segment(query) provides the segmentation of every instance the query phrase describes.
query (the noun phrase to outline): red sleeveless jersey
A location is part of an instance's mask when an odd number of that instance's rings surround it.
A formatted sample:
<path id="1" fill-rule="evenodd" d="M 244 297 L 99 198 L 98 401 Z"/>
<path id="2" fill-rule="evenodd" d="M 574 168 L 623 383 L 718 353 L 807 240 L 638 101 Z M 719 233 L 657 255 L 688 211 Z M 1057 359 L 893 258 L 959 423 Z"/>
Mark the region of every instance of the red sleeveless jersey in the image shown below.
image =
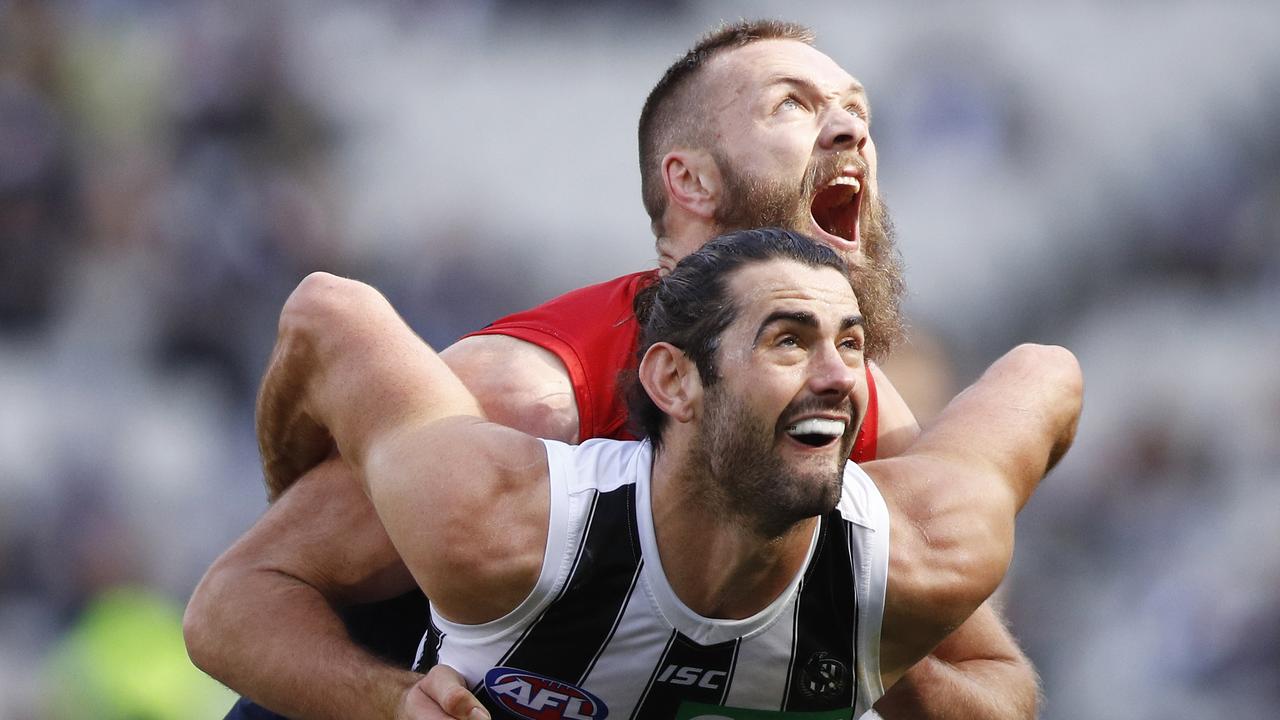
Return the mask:
<path id="1" fill-rule="evenodd" d="M 626 403 L 620 391 L 620 377 L 635 368 L 639 326 L 632 310 L 636 293 L 658 280 L 657 270 L 631 274 L 569 292 L 534 308 L 507 316 L 470 335 L 507 335 L 536 345 L 556 354 L 567 368 L 574 389 L 579 415 L 579 439 L 600 438 L 635 439 L 628 429 Z M 868 364 L 866 373 L 869 395 L 867 412 L 850 457 L 856 462 L 875 460 L 878 423 L 878 402 L 875 382 Z"/>

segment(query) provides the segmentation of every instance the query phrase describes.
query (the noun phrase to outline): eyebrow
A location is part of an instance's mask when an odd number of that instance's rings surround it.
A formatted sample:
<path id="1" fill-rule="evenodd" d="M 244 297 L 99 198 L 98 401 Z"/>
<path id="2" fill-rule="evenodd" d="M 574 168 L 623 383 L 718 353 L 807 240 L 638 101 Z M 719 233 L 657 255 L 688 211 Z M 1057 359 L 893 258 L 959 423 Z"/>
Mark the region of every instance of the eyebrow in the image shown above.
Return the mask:
<path id="1" fill-rule="evenodd" d="M 810 92 L 820 95 L 824 94 L 820 88 L 809 79 L 790 75 L 781 75 L 770 78 L 765 85 L 788 84 L 802 88 Z M 842 96 L 855 95 L 865 105 L 869 105 L 864 85 L 855 79 L 842 91 Z"/>
<path id="2" fill-rule="evenodd" d="M 778 310 L 769 314 L 761 323 L 753 341 L 753 345 L 758 342 L 768 328 L 775 324 L 788 322 L 815 328 L 819 326 L 818 318 L 811 312 L 806 311 Z M 842 318 L 839 328 L 840 333 L 851 328 L 864 325 L 864 315 L 850 315 Z"/>

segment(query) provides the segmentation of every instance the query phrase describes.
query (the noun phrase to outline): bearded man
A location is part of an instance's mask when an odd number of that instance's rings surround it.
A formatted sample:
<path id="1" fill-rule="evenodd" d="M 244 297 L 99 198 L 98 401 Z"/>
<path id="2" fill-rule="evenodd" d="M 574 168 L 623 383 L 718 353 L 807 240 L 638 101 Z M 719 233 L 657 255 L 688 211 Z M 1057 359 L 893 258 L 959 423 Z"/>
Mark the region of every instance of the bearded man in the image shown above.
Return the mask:
<path id="1" fill-rule="evenodd" d="M 669 68 L 649 96 L 640 120 L 640 159 L 644 200 L 657 241 L 659 268 L 572 292 L 532 310 L 507 317 L 446 349 L 441 356 L 474 394 L 488 419 L 539 437 L 575 442 L 595 437 L 627 438 L 627 412 L 616 385 L 620 372 L 632 364 L 638 328 L 631 311 L 635 296 L 683 258 L 722 231 L 779 224 L 811 235 L 837 252 L 849 265 L 865 319 L 867 356 L 882 358 L 899 336 L 898 303 L 902 287 L 890 226 L 877 187 L 877 160 L 870 132 L 870 107 L 861 84 L 812 45 L 812 33 L 797 25 L 769 21 L 730 25 L 709 35 Z M 423 701 L 412 685 L 421 677 L 380 660 L 352 642 L 332 608 L 393 598 L 413 587 L 411 578 L 340 459 L 322 461 L 329 446 L 283 447 L 264 441 L 262 447 L 270 497 L 280 498 L 254 528 L 210 568 L 187 609 L 187 639 L 192 658 L 206 671 L 266 706 L 295 717 L 391 716 Z M 984 606 L 920 664 L 877 707 L 887 717 L 1028 719 L 1036 713 L 1037 685 L 1034 671 L 990 607 Z M 909 410 L 872 362 L 867 362 L 853 397 L 864 422 L 852 456 L 857 462 L 896 455 L 919 434 Z M 371 643 L 383 655 L 402 660 L 408 639 L 420 636 L 426 607 L 401 599 L 418 619 L 418 634 L 378 608 L 351 625 L 365 641 L 370 627 L 390 644 Z M 245 702 L 230 717 L 271 717 Z M 470 701 L 449 690 L 446 704 L 464 711 Z"/>
<path id="2" fill-rule="evenodd" d="M 376 290 L 319 272 L 302 283 L 282 311 L 278 344 L 265 380 L 267 418 L 274 440 L 283 446 L 337 443 L 413 575 L 432 599 L 432 623 L 422 653 L 456 667 L 496 718 L 800 717 L 794 713 L 860 714 L 998 586 L 1011 558 L 1014 515 L 1072 442 L 1083 387 L 1077 362 L 1061 348 L 1022 346 L 1003 357 L 900 457 L 859 466 L 847 460 L 860 419 L 850 395 L 863 378 L 864 321 L 844 265 L 831 250 L 790 231 L 761 228 L 720 237 L 681 261 L 636 308 L 642 313 L 641 358 L 631 405 L 644 441 L 591 440 L 579 446 L 543 440 L 483 420 L 473 397 L 434 353 L 414 336 Z"/>

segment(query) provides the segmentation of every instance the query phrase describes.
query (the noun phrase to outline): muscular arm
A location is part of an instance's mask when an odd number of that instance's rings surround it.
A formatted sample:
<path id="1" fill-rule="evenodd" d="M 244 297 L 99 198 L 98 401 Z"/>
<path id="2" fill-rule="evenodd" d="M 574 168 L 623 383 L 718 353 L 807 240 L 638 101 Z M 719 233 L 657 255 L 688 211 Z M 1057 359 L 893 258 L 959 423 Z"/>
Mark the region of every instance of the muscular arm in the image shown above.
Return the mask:
<path id="1" fill-rule="evenodd" d="M 354 645 L 326 599 L 345 603 L 366 602 L 392 597 L 412 587 L 412 581 L 346 466 L 336 457 L 311 470 L 209 569 L 190 601 L 183 624 L 187 645 L 195 664 L 229 686 L 290 717 L 343 718 L 362 716 L 390 717 L 405 692 L 419 677 L 406 669 L 392 667 Z"/>
<path id="2" fill-rule="evenodd" d="M 534 436 L 573 443 L 579 439 L 579 417 L 572 384 L 563 362 L 553 353 L 541 347 L 509 336 L 488 335 L 464 338 L 439 353 L 439 357 L 459 378 L 477 401 L 485 416 L 494 422 Z M 258 400 L 258 438 L 269 499 L 274 500 L 307 470 L 316 465 L 329 451 L 331 443 L 327 434 L 308 424 L 309 419 L 300 415 L 299 397 L 302 390 L 299 379 L 288 373 L 275 372 L 265 379 Z"/>
<path id="3" fill-rule="evenodd" d="M 413 580 L 400 561 L 367 499 L 343 462 L 335 459 L 300 475 L 296 489 L 284 495 L 254 527 L 209 569 L 188 606 L 185 623 L 189 652 L 200 667 L 229 686 L 289 716 L 347 718 L 369 714 L 370 699 L 395 697 L 418 677 L 378 659 L 357 647 L 347 634 L 333 607 L 391 597 L 413 588 Z M 490 418 L 541 436 L 573 442 L 578 420 L 568 373 L 552 353 L 505 335 L 465 339 L 440 354 L 462 376 Z M 448 674 L 437 674 L 436 684 L 424 686 L 459 718 L 474 702 L 461 699 L 466 688 L 447 682 Z M 297 402 L 287 397 L 289 389 L 267 386 L 262 393 L 280 403 Z M 277 497 L 292 481 L 274 486 Z M 413 717 L 437 717 L 421 709 Z M 305 467 L 305 461 L 293 459 L 294 467 Z M 411 703 L 422 705 L 422 698 L 411 696 Z M 294 393 L 298 383 L 287 383 Z"/>
<path id="4" fill-rule="evenodd" d="M 266 405 L 266 413 L 280 415 L 278 445 L 310 445 L 310 437 L 331 436 L 361 482 L 399 554 L 441 615 L 463 622 L 482 622 L 504 615 L 530 592 L 541 568 L 549 505 L 545 452 L 537 438 L 484 420 L 478 402 L 442 359 L 404 324 L 383 296 L 365 284 L 320 273 L 309 276 L 290 297 L 282 311 L 276 349 L 264 384 L 270 387 L 273 377 L 291 378 L 300 389 L 296 403 Z"/>
<path id="5" fill-rule="evenodd" d="M 1005 626 L 996 606 L 989 600 L 933 650 L 932 654 L 915 664 L 885 694 L 874 706 L 885 720 L 1029 720 L 1038 716 L 1039 684 L 1037 673 Z"/>
<path id="6" fill-rule="evenodd" d="M 898 683 L 891 687 L 876 705 L 876 710 L 887 720 L 1029 720 L 1037 715 L 1039 686 L 1037 673 L 1005 626 L 999 610 L 992 601 L 988 601 L 935 648 L 931 655 L 912 666 Z M 879 407 L 877 453 L 881 458 L 897 457 L 919 437 L 920 429 L 910 408 L 881 369 L 873 364 Z"/>
<path id="7" fill-rule="evenodd" d="M 1022 345 L 995 363 L 976 384 L 957 397 L 903 457 L 866 465 L 888 502 L 894 528 L 881 654 L 886 685 L 893 684 L 904 670 L 926 654 L 961 623 L 994 591 L 1006 570 L 1012 552 L 1013 519 L 1044 474 L 1070 445 L 1078 418 L 1082 388 L 1078 364 L 1065 349 Z"/>

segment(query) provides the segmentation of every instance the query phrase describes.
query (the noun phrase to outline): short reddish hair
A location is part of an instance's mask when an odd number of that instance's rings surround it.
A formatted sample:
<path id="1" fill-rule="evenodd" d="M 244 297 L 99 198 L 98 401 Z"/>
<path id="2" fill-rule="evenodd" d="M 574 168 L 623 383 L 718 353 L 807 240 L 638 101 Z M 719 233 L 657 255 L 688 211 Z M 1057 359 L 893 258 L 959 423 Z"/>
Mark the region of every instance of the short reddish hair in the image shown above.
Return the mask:
<path id="1" fill-rule="evenodd" d="M 670 66 L 648 95 L 639 120 L 639 155 L 643 200 L 655 236 L 663 234 L 662 221 L 667 202 L 660 166 L 663 157 L 675 146 L 708 147 L 712 133 L 704 99 L 705 94 L 695 81 L 709 60 L 723 51 L 742 47 L 756 41 L 774 39 L 792 40 L 813 46 L 815 34 L 805 25 L 777 20 L 741 21 L 725 24 L 701 37 L 694 46 Z"/>

